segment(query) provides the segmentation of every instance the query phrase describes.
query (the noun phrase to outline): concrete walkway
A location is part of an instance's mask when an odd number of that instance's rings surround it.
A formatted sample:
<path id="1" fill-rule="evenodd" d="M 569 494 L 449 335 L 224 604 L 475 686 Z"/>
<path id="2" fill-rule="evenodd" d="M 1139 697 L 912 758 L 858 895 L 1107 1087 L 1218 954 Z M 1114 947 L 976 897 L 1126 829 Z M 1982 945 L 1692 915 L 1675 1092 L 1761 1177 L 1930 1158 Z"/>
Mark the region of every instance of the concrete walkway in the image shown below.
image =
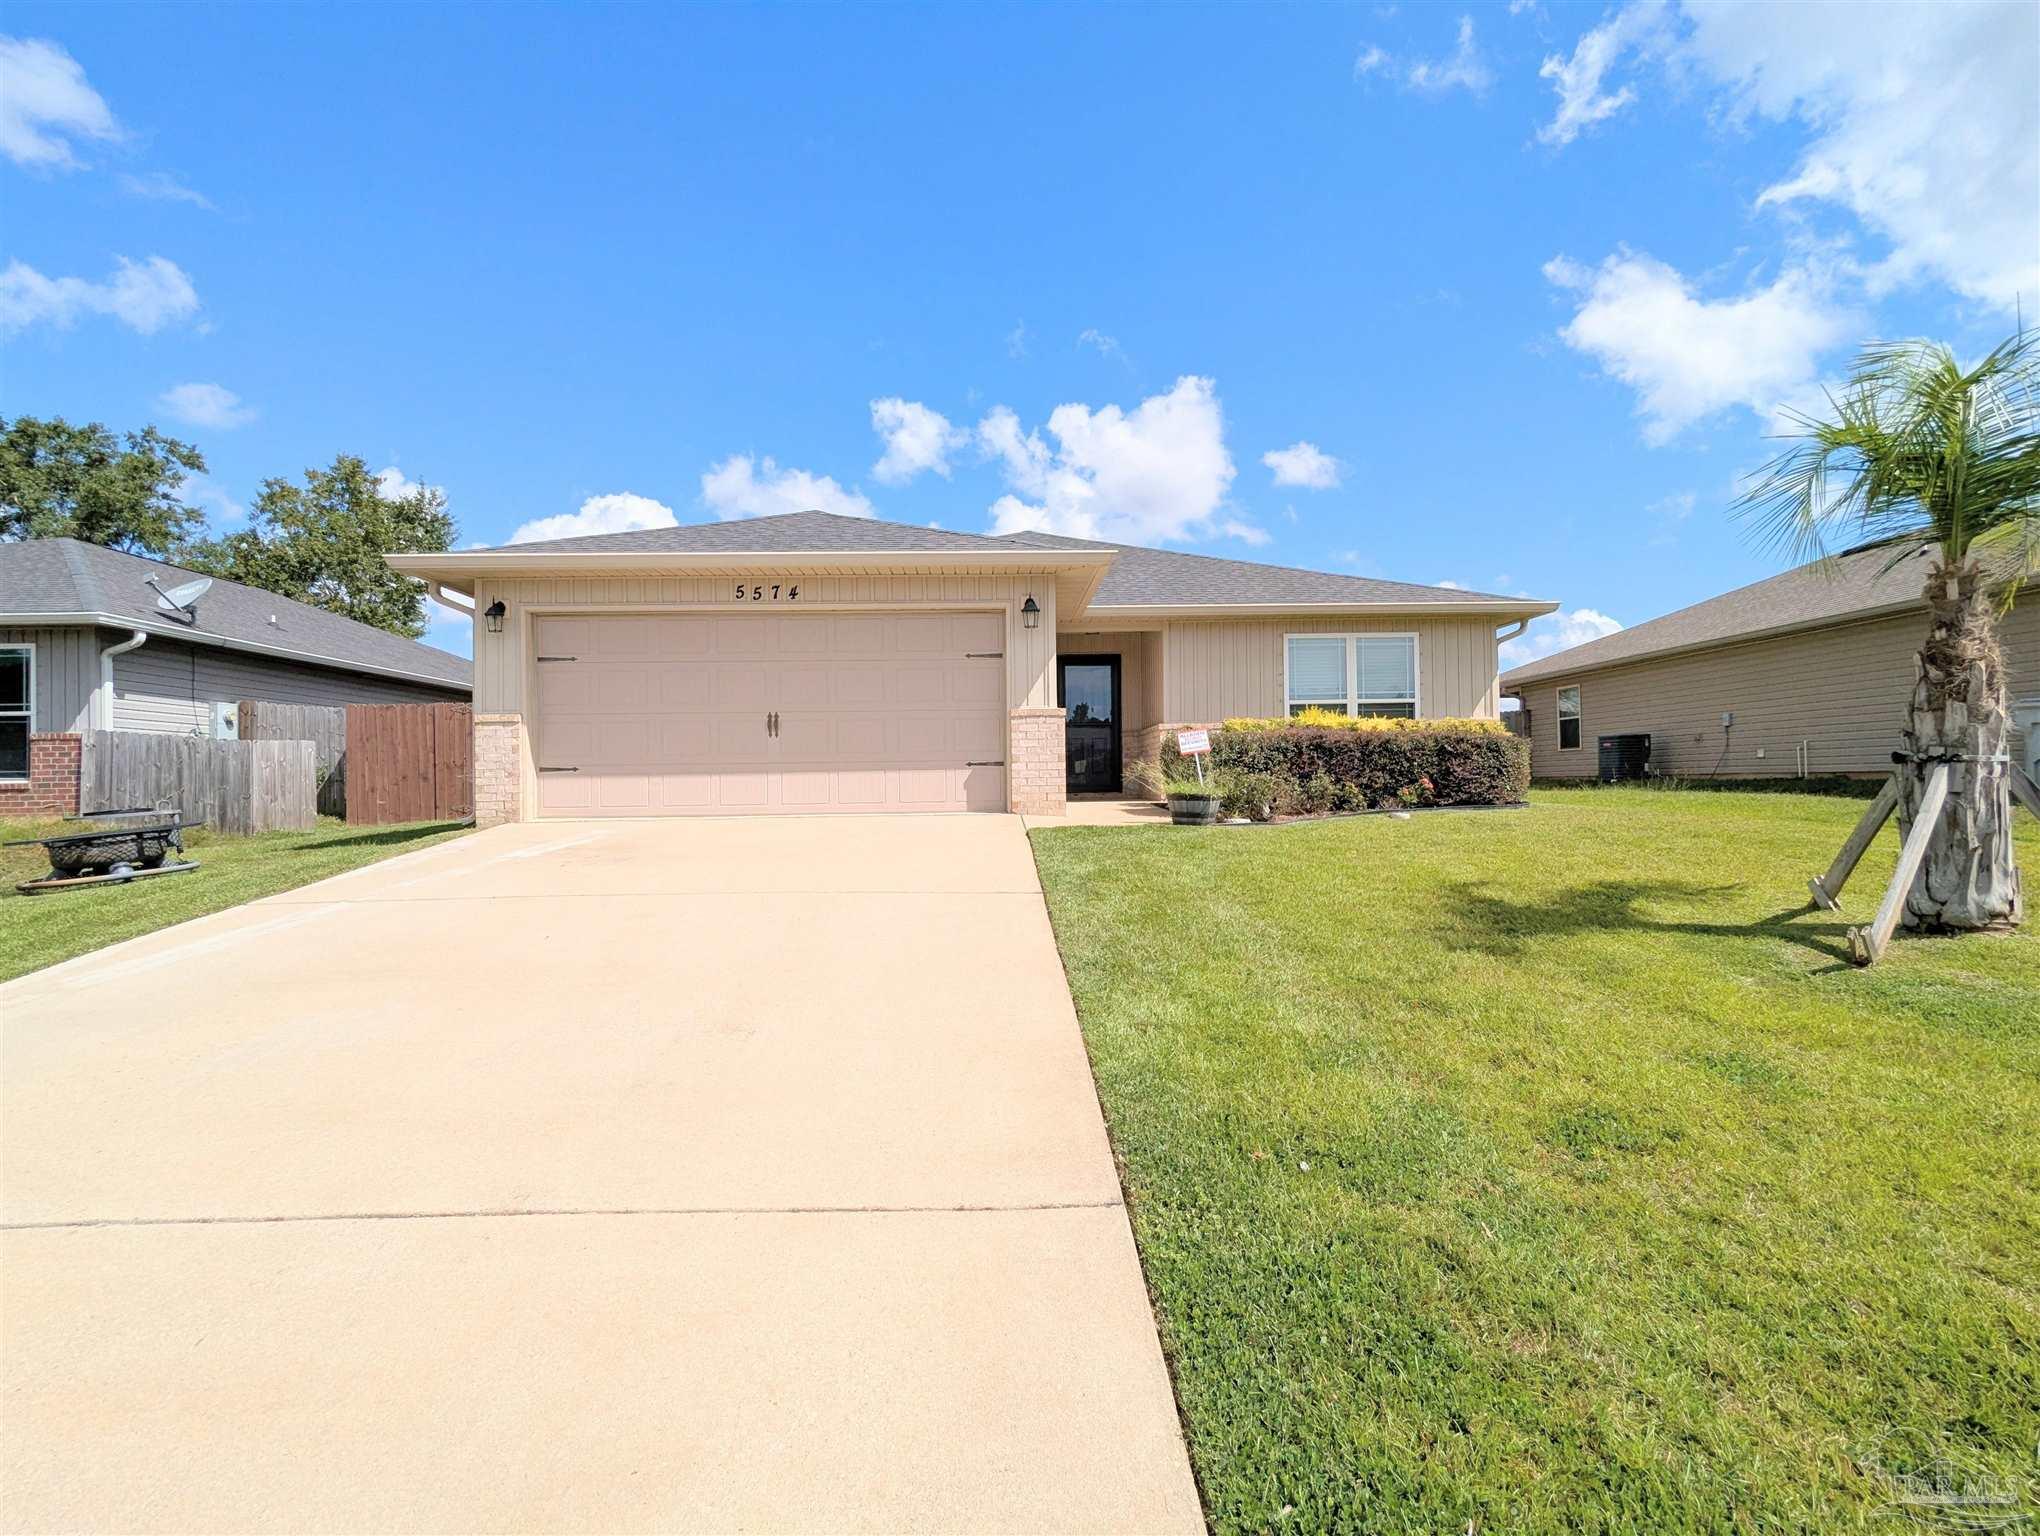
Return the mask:
<path id="1" fill-rule="evenodd" d="M 126 1530 L 1198 1530 L 1202 1522 L 1087 1066 L 1020 822 L 1006 816 L 548 823 L 495 830 L 120 946 L 0 988 L 0 1527 Z"/>

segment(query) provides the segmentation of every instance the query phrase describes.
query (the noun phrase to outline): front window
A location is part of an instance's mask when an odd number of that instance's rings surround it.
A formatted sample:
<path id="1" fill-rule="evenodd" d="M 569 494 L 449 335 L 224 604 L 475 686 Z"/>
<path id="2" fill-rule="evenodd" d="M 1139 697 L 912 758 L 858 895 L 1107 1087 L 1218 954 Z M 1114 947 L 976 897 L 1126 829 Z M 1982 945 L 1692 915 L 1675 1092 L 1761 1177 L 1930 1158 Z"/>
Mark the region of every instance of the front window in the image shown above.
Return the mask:
<path id="1" fill-rule="evenodd" d="M 33 692 L 33 649 L 26 646 L 0 646 L 0 780 L 26 780 L 29 776 L 29 753 Z"/>
<path id="2" fill-rule="evenodd" d="M 1415 635 L 1360 635 L 1287 635 L 1285 712 L 1292 717 L 1307 709 L 1326 709 L 1339 714 L 1414 718 L 1417 712 L 1417 643 Z"/>
<path id="3" fill-rule="evenodd" d="M 1559 745 L 1561 749 L 1578 749 L 1581 739 L 1581 689 L 1576 685 L 1557 689 L 1557 710 Z"/>

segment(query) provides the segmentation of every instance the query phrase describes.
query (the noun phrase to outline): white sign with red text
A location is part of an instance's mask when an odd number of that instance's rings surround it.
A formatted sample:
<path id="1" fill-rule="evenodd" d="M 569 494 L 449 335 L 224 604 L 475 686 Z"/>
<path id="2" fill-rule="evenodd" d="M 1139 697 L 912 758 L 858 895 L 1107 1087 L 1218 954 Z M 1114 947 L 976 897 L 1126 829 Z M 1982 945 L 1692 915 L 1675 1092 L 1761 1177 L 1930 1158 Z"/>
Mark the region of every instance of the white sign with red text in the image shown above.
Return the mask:
<path id="1" fill-rule="evenodd" d="M 1180 754 L 1194 756 L 1208 754 L 1211 750 L 1207 730 L 1187 730 L 1177 733 L 1177 746 Z"/>

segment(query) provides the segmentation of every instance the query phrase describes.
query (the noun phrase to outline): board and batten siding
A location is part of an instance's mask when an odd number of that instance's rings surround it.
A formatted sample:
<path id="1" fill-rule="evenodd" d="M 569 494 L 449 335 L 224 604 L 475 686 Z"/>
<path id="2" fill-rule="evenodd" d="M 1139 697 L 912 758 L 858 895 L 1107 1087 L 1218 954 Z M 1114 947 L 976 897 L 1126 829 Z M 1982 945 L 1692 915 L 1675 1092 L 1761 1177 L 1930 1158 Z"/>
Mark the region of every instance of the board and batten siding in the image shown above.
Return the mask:
<path id="1" fill-rule="evenodd" d="M 1811 775 L 1878 774 L 1890 771 L 1890 753 L 1898 748 L 1927 620 L 1924 607 L 1914 613 L 1854 622 L 1525 683 L 1521 696 L 1531 715 L 1532 772 L 1539 778 L 1592 778 L 1598 773 L 1597 737 L 1610 733 L 1651 733 L 1653 767 L 1660 773 L 1688 777 L 1796 777 L 1800 742 L 1808 743 Z M 2040 695 L 2040 602 L 2014 609 L 2000 628 L 2012 700 Z M 1581 688 L 1581 747 L 1561 751 L 1557 739 L 1557 689 L 1574 684 Z M 1734 727 L 1723 731 L 1722 713 L 1734 712 Z"/>
<path id="2" fill-rule="evenodd" d="M 584 611 L 799 612 L 821 609 L 938 607 L 1005 610 L 1007 707 L 1055 704 L 1055 582 L 1042 573 L 829 576 L 760 571 L 741 573 L 744 582 L 801 586 L 798 602 L 737 602 L 731 596 L 740 573 L 680 577 L 536 577 L 478 582 L 474 596 L 478 613 L 500 599 L 507 606 L 503 631 L 493 635 L 476 621 L 474 711 L 479 715 L 526 714 L 534 667 L 529 612 L 568 614 Z M 1027 631 L 1020 622 L 1018 607 L 1031 594 L 1041 609 L 1039 627 Z"/>
<path id="3" fill-rule="evenodd" d="M 465 701 L 465 691 L 257 657 L 216 648 L 185 644 L 153 635 L 142 647 L 114 658 L 113 730 L 210 735 L 214 704 L 251 700 L 287 704 L 330 706 L 352 703 L 432 703 Z"/>
<path id="4" fill-rule="evenodd" d="M 1496 625 L 1492 617 L 1386 616 L 1325 615 L 1241 620 L 1173 620 L 1165 627 L 1162 663 L 1165 724 L 1205 724 L 1238 717 L 1273 718 L 1286 714 L 1284 691 L 1285 636 L 1292 634 L 1413 633 L 1417 635 L 1419 711 L 1422 718 L 1494 718 L 1499 709 Z"/>
<path id="5" fill-rule="evenodd" d="M 39 732 L 79 732 L 90 727 L 91 698 L 98 671 L 98 644 L 95 631 L 87 626 L 56 628 L 0 627 L 0 644 L 28 644 L 34 648 L 34 697 L 31 730 Z"/>

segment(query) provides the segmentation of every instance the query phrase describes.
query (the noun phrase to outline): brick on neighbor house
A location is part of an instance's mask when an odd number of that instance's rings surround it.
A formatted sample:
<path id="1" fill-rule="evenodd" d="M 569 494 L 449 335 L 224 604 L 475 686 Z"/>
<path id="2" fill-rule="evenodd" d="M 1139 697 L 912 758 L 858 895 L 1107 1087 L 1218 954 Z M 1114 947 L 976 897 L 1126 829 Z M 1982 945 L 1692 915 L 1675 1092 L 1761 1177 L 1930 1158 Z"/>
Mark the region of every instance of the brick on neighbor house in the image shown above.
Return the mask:
<path id="1" fill-rule="evenodd" d="M 80 772 L 82 757 L 82 737 L 69 733 L 32 733 L 29 742 L 29 779 L 0 783 L 0 819 L 38 819 L 76 815 L 80 806 Z"/>

